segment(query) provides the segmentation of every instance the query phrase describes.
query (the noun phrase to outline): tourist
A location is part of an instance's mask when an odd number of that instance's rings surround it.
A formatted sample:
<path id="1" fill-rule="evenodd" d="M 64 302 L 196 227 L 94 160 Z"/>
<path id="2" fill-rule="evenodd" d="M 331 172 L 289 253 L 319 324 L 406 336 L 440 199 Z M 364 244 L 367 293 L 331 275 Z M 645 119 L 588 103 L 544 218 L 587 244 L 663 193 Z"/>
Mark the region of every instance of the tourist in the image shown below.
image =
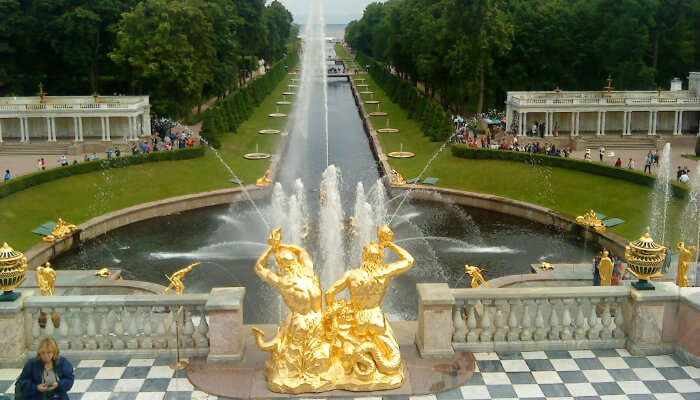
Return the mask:
<path id="1" fill-rule="evenodd" d="M 659 159 L 658 150 L 654 150 L 653 161 L 653 162 L 657 167 L 658 165 Z"/>
<path id="2" fill-rule="evenodd" d="M 683 175 L 685 171 L 679 166 L 677 168 L 677 181 L 680 181 L 681 176 Z"/>
<path id="3" fill-rule="evenodd" d="M 6 169 L 5 175 L 4 178 L 4 182 L 7 182 L 11 180 L 11 174 L 9 169 Z"/>
<path id="4" fill-rule="evenodd" d="M 107 159 L 111 159 L 112 157 L 112 151 L 111 149 L 107 149 L 105 152 L 107 157 Z"/>
<path id="5" fill-rule="evenodd" d="M 593 286 L 600 286 L 601 279 L 600 276 L 598 266 L 601 256 L 600 254 L 594 258 L 593 263 Z"/>
<path id="6" fill-rule="evenodd" d="M 689 184 L 690 179 L 688 171 L 686 171 L 684 170 L 679 180 L 679 182 L 687 185 L 688 184 Z"/>
<path id="7" fill-rule="evenodd" d="M 584 160 L 587 161 L 592 161 L 592 158 L 590 149 L 587 149 L 584 156 Z"/>
<path id="8" fill-rule="evenodd" d="M 120 149 L 119 148 L 115 148 L 114 152 L 116 157 L 120 157 L 121 153 Z"/>
<path id="9" fill-rule="evenodd" d="M 605 153 L 605 149 L 602 145 L 599 149 L 599 157 L 601 162 L 603 162 L 604 157 Z"/>
<path id="10" fill-rule="evenodd" d="M 611 285 L 614 286 L 618 286 L 621 279 L 621 275 L 620 271 L 616 268 L 614 268 L 612 274 L 611 281 Z"/>
<path id="11" fill-rule="evenodd" d="M 44 158 L 42 158 L 40 159 L 41 163 L 41 170 L 46 170 L 46 162 Z"/>
<path id="12" fill-rule="evenodd" d="M 59 356 L 59 350 L 55 340 L 49 337 L 42 340 L 39 345 L 36 357 L 27 361 L 18 379 L 18 384 L 24 399 L 50 399 L 69 400 L 68 392 L 72 388 L 74 381 L 74 374 L 73 367 L 67 359 Z"/>
<path id="13" fill-rule="evenodd" d="M 40 172 L 42 169 L 42 164 L 41 159 L 38 159 L 37 162 L 37 167 Z"/>
<path id="14" fill-rule="evenodd" d="M 65 155 L 61 155 L 60 158 L 60 164 L 61 166 L 65 166 L 68 165 L 67 157 Z"/>
<path id="15" fill-rule="evenodd" d="M 622 162 L 620 157 L 618 157 L 616 162 L 615 163 L 615 167 L 620 168 L 622 166 Z"/>
<path id="16" fill-rule="evenodd" d="M 634 169 L 634 160 L 631 158 L 630 157 L 627 164 L 627 168 L 630 169 Z"/>
<path id="17" fill-rule="evenodd" d="M 93 160 L 97 160 L 98 158 L 95 152 L 93 152 L 90 159 Z"/>
<path id="18" fill-rule="evenodd" d="M 649 172 L 647 173 L 651 174 L 651 165 L 653 161 L 653 156 L 651 152 L 652 151 L 649 151 L 645 160 L 644 172 Z"/>
<path id="19" fill-rule="evenodd" d="M 90 160 L 89 156 L 86 154 L 85 153 L 83 161 L 86 162 Z"/>

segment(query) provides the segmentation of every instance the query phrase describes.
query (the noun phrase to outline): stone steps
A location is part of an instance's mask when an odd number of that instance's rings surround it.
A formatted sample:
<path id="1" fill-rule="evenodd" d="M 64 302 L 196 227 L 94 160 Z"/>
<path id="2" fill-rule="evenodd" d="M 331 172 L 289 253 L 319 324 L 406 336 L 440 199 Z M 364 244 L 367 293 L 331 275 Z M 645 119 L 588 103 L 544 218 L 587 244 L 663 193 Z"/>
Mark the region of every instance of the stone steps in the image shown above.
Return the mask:
<path id="1" fill-rule="evenodd" d="M 585 147 L 592 149 L 600 148 L 601 146 L 607 149 L 617 149 L 640 150 L 652 150 L 656 149 L 656 141 L 652 138 L 635 138 L 637 137 L 627 138 L 616 137 L 604 138 L 585 138 Z"/>
<path id="2" fill-rule="evenodd" d="M 68 154 L 72 143 L 8 143 L 0 144 L 0 155 L 59 155 Z"/>

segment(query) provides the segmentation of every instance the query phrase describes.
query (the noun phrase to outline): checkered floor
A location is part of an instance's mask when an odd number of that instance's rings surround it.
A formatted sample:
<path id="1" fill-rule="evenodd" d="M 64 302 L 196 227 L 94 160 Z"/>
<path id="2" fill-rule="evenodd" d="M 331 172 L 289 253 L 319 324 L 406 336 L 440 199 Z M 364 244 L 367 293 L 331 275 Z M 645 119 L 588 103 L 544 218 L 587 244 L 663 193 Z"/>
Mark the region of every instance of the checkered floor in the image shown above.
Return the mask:
<path id="1" fill-rule="evenodd" d="M 624 349 L 616 350 L 524 352 L 502 353 L 475 353 L 477 369 L 467 385 L 446 392 L 425 396 L 413 396 L 409 400 L 512 399 L 574 399 L 578 400 L 609 399 L 629 399 L 633 400 L 660 399 L 700 399 L 700 369 L 688 365 L 674 356 L 633 357 Z M 123 361 L 86 360 L 74 362 L 75 370 L 75 383 L 70 394 L 70 400 L 111 399 L 217 399 L 194 389 L 185 376 L 185 371 L 174 371 L 168 367 L 172 360 L 132 359 Z M 16 369 L 0 369 L 0 393 L 12 395 L 14 388 L 13 383 L 22 370 Z M 409 399 L 389 396 L 387 400 L 407 400 Z"/>

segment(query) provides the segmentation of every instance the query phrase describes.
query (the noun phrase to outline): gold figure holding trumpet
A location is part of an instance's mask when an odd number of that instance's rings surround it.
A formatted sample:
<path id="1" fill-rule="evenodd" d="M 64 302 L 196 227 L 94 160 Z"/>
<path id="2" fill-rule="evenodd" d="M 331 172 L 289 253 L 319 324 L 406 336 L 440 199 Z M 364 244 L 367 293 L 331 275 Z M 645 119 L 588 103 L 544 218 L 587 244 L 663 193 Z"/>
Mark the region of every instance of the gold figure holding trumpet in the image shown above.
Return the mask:
<path id="1" fill-rule="evenodd" d="M 163 291 L 163 294 L 166 294 L 169 290 L 174 288 L 175 292 L 179 295 L 184 294 L 185 286 L 182 280 L 193 268 L 201 264 L 200 262 L 197 262 L 177 271 L 170 276 L 166 274 L 166 278 L 170 281 L 170 285 Z"/>
<path id="2" fill-rule="evenodd" d="M 471 288 L 478 288 L 480 284 L 487 288 L 491 288 L 485 280 L 481 273 L 483 270 L 476 266 L 471 266 L 467 264 L 465 267 L 465 272 L 472 278 L 471 283 Z"/>
<path id="3" fill-rule="evenodd" d="M 44 266 L 37 267 L 35 274 L 35 278 L 37 285 L 39 288 L 42 296 L 46 296 L 48 295 L 53 296 L 55 290 L 56 272 L 51 266 L 50 262 L 46 262 Z"/>
<path id="4" fill-rule="evenodd" d="M 281 230 L 274 230 L 268 239 L 270 247 L 259 257 L 254 270 L 263 280 L 277 288 L 290 311 L 280 326 L 276 337 L 268 342 L 264 342 L 264 332 L 253 328 L 257 346 L 270 354 L 263 370 L 271 391 L 286 393 L 321 392 L 336 389 L 356 391 L 382 390 L 399 387 L 403 383 L 404 374 L 399 344 L 380 306 L 386 292 L 390 279 L 408 270 L 414 263 L 414 258 L 404 249 L 393 243 L 393 233 L 386 225 L 378 228 L 379 243 L 372 242 L 364 247 L 362 264 L 359 268 L 348 271 L 325 292 L 327 309 L 322 309 L 323 294 L 309 254 L 301 247 L 281 244 Z M 394 250 L 399 257 L 398 261 L 382 266 L 385 247 Z M 267 269 L 268 258 L 273 254 L 281 274 Z M 348 287 L 350 300 L 339 300 L 334 297 Z"/>
<path id="5" fill-rule="evenodd" d="M 69 236 L 78 230 L 77 226 L 72 224 L 66 223 L 63 219 L 59 218 L 57 223 L 50 234 L 41 238 L 45 242 L 53 242 L 56 240 Z"/>
<path id="6" fill-rule="evenodd" d="M 684 242 L 681 241 L 676 245 L 680 252 L 679 255 L 677 270 L 676 281 L 677 286 L 682 287 L 690 287 L 687 275 L 692 257 L 693 252 L 697 251 L 697 247 L 693 246 L 686 248 Z"/>
<path id="7" fill-rule="evenodd" d="M 270 177 L 272 173 L 270 169 L 268 169 L 261 178 L 258 178 L 256 182 L 256 186 L 260 187 L 264 187 L 272 183 L 273 182 L 271 178 Z"/>

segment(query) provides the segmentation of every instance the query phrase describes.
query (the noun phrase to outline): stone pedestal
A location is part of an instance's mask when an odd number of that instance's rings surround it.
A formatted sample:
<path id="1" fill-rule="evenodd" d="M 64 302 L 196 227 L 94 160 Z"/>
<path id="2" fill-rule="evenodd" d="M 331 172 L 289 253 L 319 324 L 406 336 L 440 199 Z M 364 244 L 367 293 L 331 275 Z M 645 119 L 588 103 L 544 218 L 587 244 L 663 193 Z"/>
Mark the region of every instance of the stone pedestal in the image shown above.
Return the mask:
<path id="1" fill-rule="evenodd" d="M 679 302 L 680 288 L 670 282 L 652 282 L 656 289 L 639 291 L 633 288 L 631 292 L 632 301 L 630 305 L 628 324 L 628 339 L 627 348 L 633 355 L 650 355 L 674 353 L 678 338 L 679 314 Z"/>
<path id="2" fill-rule="evenodd" d="M 416 338 L 416 344 L 422 358 L 433 357 L 454 357 L 454 350 L 452 346 L 453 325 L 452 316 L 452 311 L 455 301 L 449 289 L 448 285 L 444 283 L 436 284 L 417 284 L 417 288 L 419 297 L 419 313 L 418 330 Z"/>
<path id="3" fill-rule="evenodd" d="M 0 302 L 0 368 L 5 367 L 14 367 L 21 366 L 25 360 L 25 351 L 26 347 L 25 339 L 26 335 L 24 331 L 25 323 L 25 317 L 22 311 L 24 300 L 33 293 L 24 291 L 19 298 L 10 302 Z"/>
<path id="4" fill-rule="evenodd" d="M 213 288 L 204 309 L 209 317 L 209 344 L 210 350 L 206 362 L 228 362 L 241 360 L 245 351 L 244 341 L 245 335 L 243 331 L 243 300 L 245 292 L 244 286 L 234 288 Z"/>

